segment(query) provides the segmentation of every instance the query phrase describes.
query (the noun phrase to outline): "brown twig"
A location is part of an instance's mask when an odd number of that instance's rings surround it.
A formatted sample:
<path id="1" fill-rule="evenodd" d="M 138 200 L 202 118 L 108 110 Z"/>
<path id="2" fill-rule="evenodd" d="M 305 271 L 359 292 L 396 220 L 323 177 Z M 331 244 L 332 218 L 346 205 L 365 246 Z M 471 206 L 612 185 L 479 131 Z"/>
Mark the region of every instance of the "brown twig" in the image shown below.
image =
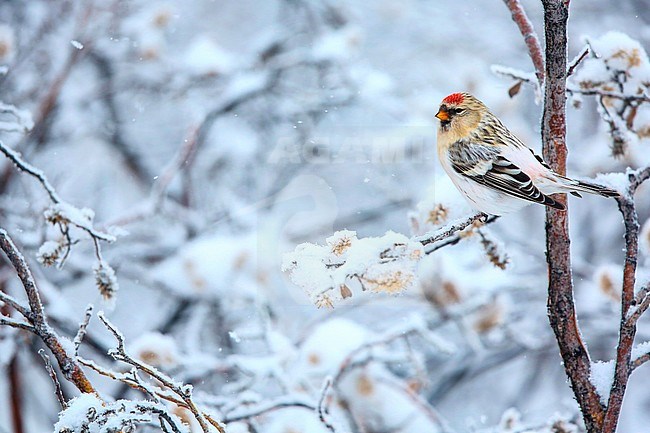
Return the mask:
<path id="1" fill-rule="evenodd" d="M 419 242 L 424 246 L 431 244 L 435 244 L 427 249 L 426 253 L 428 254 L 445 246 L 458 243 L 462 239 L 461 232 L 471 225 L 479 221 L 486 225 L 496 220 L 499 216 L 489 216 L 483 213 L 478 213 L 467 218 L 467 219 L 460 222 L 455 222 L 439 229 L 433 233 L 429 233 L 413 238 L 413 240 Z"/>
<path id="2" fill-rule="evenodd" d="M 523 37 L 529 52 L 530 57 L 533 63 L 535 70 L 535 72 L 541 88 L 545 78 L 544 61 L 541 45 L 533 26 L 519 0 L 504 0 L 504 2 L 512 14 L 512 19 L 517 25 Z"/>
<path id="3" fill-rule="evenodd" d="M 38 353 L 44 361 L 45 367 L 54 385 L 55 389 L 55 394 L 63 410 L 67 408 L 67 403 L 63 394 L 62 388 L 60 383 L 48 356 L 43 349 L 39 349 Z"/>
<path id="4" fill-rule="evenodd" d="M 546 241 L 549 278 L 548 295 L 548 316 L 559 346 L 565 369 L 582 412 L 587 431 L 591 433 L 599 432 L 604 418 L 604 409 L 594 386 L 589 379 L 591 367 L 590 357 L 582 340 L 577 322 L 573 293 L 572 274 L 570 256 L 570 242 L 568 222 L 568 212 L 546 207 Z M 566 117 L 567 29 L 569 2 L 565 0 L 543 0 L 546 44 L 546 72 L 544 106 L 542 125 L 543 157 L 552 169 L 561 174 L 566 172 L 567 149 L 566 144 Z M 566 204 L 566 195 L 557 198 L 561 203 Z"/>
<path id="5" fill-rule="evenodd" d="M 580 63 L 585 59 L 590 52 L 589 44 L 583 48 L 583 49 L 570 63 L 567 69 L 567 77 L 571 76 L 575 71 L 575 70 Z"/>

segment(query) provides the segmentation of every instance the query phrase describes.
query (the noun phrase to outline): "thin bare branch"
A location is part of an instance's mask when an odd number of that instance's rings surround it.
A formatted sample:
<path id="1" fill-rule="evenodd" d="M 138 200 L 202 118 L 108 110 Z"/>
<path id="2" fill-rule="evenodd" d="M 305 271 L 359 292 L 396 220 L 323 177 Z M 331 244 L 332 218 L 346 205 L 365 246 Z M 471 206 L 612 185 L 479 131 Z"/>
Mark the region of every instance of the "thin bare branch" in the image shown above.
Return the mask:
<path id="1" fill-rule="evenodd" d="M 532 24 L 519 0 L 504 0 L 504 2 L 512 14 L 512 19 L 517 25 L 525 41 L 531 59 L 534 66 L 536 75 L 540 86 L 542 86 L 545 78 L 544 61 L 541 44 Z"/>
<path id="2" fill-rule="evenodd" d="M 327 376 L 324 381 L 320 395 L 319 401 L 317 409 L 318 415 L 320 420 L 325 427 L 333 433 L 337 433 L 335 428 L 329 419 L 329 415 L 326 402 L 328 397 L 328 395 L 333 383 L 333 379 L 331 376 Z"/>
<path id="3" fill-rule="evenodd" d="M 650 102 L 650 96 L 643 94 L 624 94 L 615 92 L 599 90 L 600 89 L 584 89 L 572 87 L 567 89 L 567 92 L 570 94 L 575 93 L 588 96 L 598 96 L 604 98 L 609 98 L 621 100 L 627 102 Z"/>
<path id="4" fill-rule="evenodd" d="M 42 170 L 38 169 L 25 161 L 19 153 L 8 147 L 0 140 L 0 150 L 7 158 L 11 160 L 18 169 L 36 178 L 45 190 L 53 204 L 65 207 L 71 206 L 63 201 L 49 181 Z M 72 219 L 67 222 L 87 232 L 92 238 L 108 242 L 113 242 L 116 238 L 109 234 L 101 232 L 97 230 L 89 224 L 84 224 Z"/>
<path id="5" fill-rule="evenodd" d="M 82 342 L 85 336 L 87 331 L 87 327 L 92 316 L 93 305 L 88 305 L 85 312 L 84 318 L 80 324 L 76 335 L 73 341 L 75 348 L 75 355 L 78 355 L 79 349 Z"/>
<path id="6" fill-rule="evenodd" d="M 575 71 L 575 70 L 580 63 L 585 59 L 590 52 L 590 49 L 588 45 L 583 48 L 583 50 L 569 63 L 567 71 L 567 77 L 571 76 Z"/>
<path id="7" fill-rule="evenodd" d="M 51 201 L 56 204 L 60 203 L 62 201 L 58 194 L 48 180 L 44 173 L 30 164 L 23 160 L 20 154 L 14 150 L 8 147 L 0 140 L 0 151 L 10 160 L 11 160 L 18 169 L 36 178 L 41 184 L 47 193 Z"/>
<path id="8" fill-rule="evenodd" d="M 453 222 L 453 223 L 441 228 L 434 232 L 412 238 L 413 240 L 421 243 L 425 246 L 431 244 L 435 244 L 428 248 L 427 249 L 427 254 L 448 245 L 458 243 L 462 238 L 461 232 L 470 226 L 476 223 L 488 224 L 494 221 L 499 217 L 495 216 L 489 216 L 483 213 L 478 213 L 460 222 Z M 442 244 L 436 244 L 440 242 Z"/>
<path id="9" fill-rule="evenodd" d="M 0 315 L 0 325 L 10 326 L 11 327 L 24 330 L 31 332 L 35 332 L 35 328 L 31 325 L 25 322 L 20 321 L 12 318 Z"/>
<path id="10" fill-rule="evenodd" d="M 38 353 L 44 361 L 45 367 L 54 385 L 56 395 L 62 409 L 67 408 L 67 403 L 64 397 L 61 385 L 56 374 L 48 356 L 43 349 L 39 349 Z"/>
<path id="11" fill-rule="evenodd" d="M 207 420 L 204 413 L 198 409 L 192 397 L 192 386 L 187 384 L 178 383 L 168 376 L 155 368 L 132 357 L 126 351 L 124 337 L 118 329 L 100 312 L 98 317 L 106 327 L 113 335 L 117 341 L 117 348 L 108 352 L 115 360 L 124 362 L 131 365 L 136 369 L 145 373 L 154 378 L 179 397 L 185 407 L 190 411 L 201 427 L 202 431 L 206 433 L 210 432 L 209 424 L 214 425 Z M 220 424 L 216 422 L 217 430 L 221 433 L 225 433 L 224 427 Z M 138 383 L 141 387 L 146 389 L 143 383 L 134 378 L 133 382 Z M 135 378 L 137 371 L 132 372 Z"/>
<path id="12" fill-rule="evenodd" d="M 637 357 L 631 362 L 631 366 L 630 367 L 632 371 L 649 361 L 650 361 L 650 353 L 646 353 L 642 355 Z"/>
<path id="13" fill-rule="evenodd" d="M 286 396 L 281 398 L 262 403 L 249 407 L 240 408 L 228 413 L 224 416 L 223 421 L 226 423 L 241 421 L 259 416 L 272 411 L 289 407 L 300 407 L 317 412 L 318 406 L 312 402 L 306 400 L 300 396 Z"/>

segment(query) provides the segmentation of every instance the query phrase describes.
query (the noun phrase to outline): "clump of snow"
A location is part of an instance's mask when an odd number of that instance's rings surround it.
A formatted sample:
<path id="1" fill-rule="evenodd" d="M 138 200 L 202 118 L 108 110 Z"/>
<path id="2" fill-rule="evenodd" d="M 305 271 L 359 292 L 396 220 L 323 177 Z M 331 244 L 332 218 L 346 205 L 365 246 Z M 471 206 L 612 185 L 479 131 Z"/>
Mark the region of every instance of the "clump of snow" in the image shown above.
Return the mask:
<path id="1" fill-rule="evenodd" d="M 622 194 L 624 194 L 627 192 L 629 185 L 629 177 L 627 172 L 624 173 L 620 172 L 614 172 L 612 173 L 601 173 L 597 175 L 595 179 L 596 183 L 609 187 L 617 191 Z"/>
<path id="2" fill-rule="evenodd" d="M 264 425 L 264 433 L 326 433 L 330 432 L 320 420 L 317 414 L 313 411 L 309 411 L 299 408 L 288 408 L 274 411 L 269 415 L 268 420 Z"/>
<path id="3" fill-rule="evenodd" d="M 221 47 L 213 40 L 204 35 L 196 38 L 190 43 L 185 56 L 185 66 L 192 72 L 198 75 L 220 75 L 232 72 L 237 66 L 234 58 L 231 54 Z"/>
<path id="4" fill-rule="evenodd" d="M 354 350 L 361 346 L 373 337 L 374 333 L 357 323 L 347 319 L 335 318 L 319 324 L 301 345 L 296 363 L 296 371 L 308 377 L 316 376 L 319 380 L 326 375 L 335 373 L 345 358 Z"/>
<path id="5" fill-rule="evenodd" d="M 70 401 L 67 408 L 60 413 L 58 422 L 54 425 L 54 432 L 62 432 L 67 430 L 75 432 L 80 432 L 84 426 L 88 427 L 89 413 L 97 413 L 103 407 L 103 403 L 95 394 L 87 393 L 79 396 Z"/>
<path id="6" fill-rule="evenodd" d="M 59 341 L 63 349 L 64 349 L 66 353 L 69 357 L 74 359 L 76 356 L 76 347 L 73 341 L 68 338 L 64 336 L 60 336 Z"/>
<path id="7" fill-rule="evenodd" d="M 645 341 L 647 342 L 640 343 L 633 347 L 631 354 L 631 362 L 633 362 L 637 359 L 646 354 L 650 353 L 650 341 Z"/>
<path id="8" fill-rule="evenodd" d="M 316 305 L 332 307 L 333 303 L 351 295 L 350 284 L 358 283 L 363 290 L 369 289 L 376 292 L 399 293 L 412 286 L 416 280 L 415 274 L 417 263 L 423 255 L 423 248 L 420 243 L 411 240 L 405 236 L 391 231 L 380 237 L 373 237 L 358 239 L 354 231 L 343 230 L 335 233 L 326 240 L 326 245 L 319 245 L 304 243 L 297 246 L 294 252 L 285 254 L 283 258 L 283 270 L 289 272 L 292 282 L 303 288 Z"/>
<path id="9" fill-rule="evenodd" d="M 359 45 L 362 39 L 362 35 L 360 29 L 348 26 L 340 29 L 334 32 L 329 32 L 325 34 L 318 40 L 314 44 L 312 51 L 314 58 L 320 60 L 346 59 L 350 58 L 354 51 Z"/>
<path id="10" fill-rule="evenodd" d="M 85 393 L 71 400 L 68 406 L 59 415 L 59 419 L 54 428 L 55 433 L 115 432 L 120 431 L 135 431 L 138 425 L 144 425 L 156 422 L 157 414 L 166 413 L 166 418 L 175 424 L 175 429 L 183 433 L 189 433 L 188 428 L 178 416 L 169 412 L 167 407 L 161 404 L 147 401 L 118 400 L 110 403 L 102 401 L 97 395 L 90 393 Z"/>
<path id="11" fill-rule="evenodd" d="M 650 85 L 650 63 L 647 55 L 641 44 L 624 33 L 611 31 L 598 38 L 585 38 L 592 50 L 592 57 L 585 59 L 580 66 L 578 72 L 574 75 L 573 80 L 579 83 L 582 88 L 591 89 L 598 89 L 606 91 L 618 91 L 618 86 L 613 86 L 617 81 L 615 75 L 622 72 L 627 78 L 623 93 L 633 92 L 629 94 L 635 94 L 639 87 L 644 88 Z"/>
<path id="12" fill-rule="evenodd" d="M 73 47 L 79 50 L 82 50 L 84 47 L 84 45 L 80 42 L 76 40 L 71 40 L 70 42 Z"/>
<path id="13" fill-rule="evenodd" d="M 422 261 L 419 267 L 419 282 L 425 299 L 437 308 L 446 308 L 463 302 L 466 296 L 464 287 L 458 279 L 454 278 L 454 274 L 450 269 L 445 259 L 441 257 L 427 256 Z"/>
<path id="14" fill-rule="evenodd" d="M 609 361 L 600 361 L 592 362 L 591 365 L 590 381 L 594 386 L 600 398 L 601 404 L 606 405 L 608 401 L 610 392 L 614 377 L 615 365 L 614 359 Z"/>
<path id="15" fill-rule="evenodd" d="M 136 358 L 152 366 L 166 369 L 175 367 L 179 363 L 180 357 L 177 345 L 175 341 L 172 337 L 155 332 L 142 335 L 129 344 L 130 353 Z"/>

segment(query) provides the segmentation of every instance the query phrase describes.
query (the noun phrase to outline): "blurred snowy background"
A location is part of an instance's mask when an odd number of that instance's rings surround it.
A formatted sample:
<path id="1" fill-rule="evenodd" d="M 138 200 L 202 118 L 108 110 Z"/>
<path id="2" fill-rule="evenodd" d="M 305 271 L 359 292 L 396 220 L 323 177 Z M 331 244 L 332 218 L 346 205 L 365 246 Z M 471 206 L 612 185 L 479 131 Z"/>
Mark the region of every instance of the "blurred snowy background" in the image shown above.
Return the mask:
<path id="1" fill-rule="evenodd" d="M 32 132 L 3 132 L 0 140 L 46 174 L 64 201 L 94 211 L 95 226 L 118 237 L 114 243 L 102 245 L 103 258 L 115 271 L 119 288 L 107 302 L 95 285 L 93 244 L 82 231 L 71 228 L 72 248 L 62 267 L 44 267 L 36 258 L 46 253 L 61 264 L 60 232 L 42 216 L 51 203 L 40 185 L 6 160 L 0 162 L 0 221 L 26 256 L 39 283 L 48 316 L 57 332 L 72 339 L 89 303 L 124 333 L 130 354 L 195 387 L 195 400 L 236 432 L 292 433 L 329 431 L 316 412 L 326 377 L 335 379 L 325 398 L 329 421 L 341 432 L 519 431 L 520 426 L 541 427 L 559 418 L 576 419 L 577 411 L 547 319 L 543 207 L 532 206 L 482 229 L 482 236 L 509 258 L 505 270 L 490 260 L 478 234 L 423 258 L 411 288 L 397 295 L 347 288 L 333 309 L 319 308 L 282 270 L 283 255 L 304 241 L 321 244 L 338 229 L 355 230 L 359 237 L 380 236 L 391 230 L 409 237 L 471 212 L 445 178 L 435 158 L 435 112 L 441 98 L 454 91 L 470 91 L 485 102 L 524 141 L 539 151 L 539 107 L 532 88 L 524 84 L 516 97 L 507 96 L 513 81 L 492 73 L 492 64 L 533 71 L 522 38 L 502 1 L 382 0 L 99 1 L 0 2 L 0 63 L 8 68 L 0 78 L 1 101 L 32 113 Z M 596 359 L 612 359 L 618 327 L 623 228 L 613 199 L 571 198 L 572 247 L 579 317 L 586 341 Z M 61 409 L 38 351 L 42 344 L 26 333 L 0 327 L 0 433 L 16 431 L 12 409 L 19 408 L 24 432 L 52 431 Z M 589 177 L 649 164 L 648 138 L 631 139 L 622 157 L 612 156 L 612 139 L 591 96 L 568 108 L 569 175 Z M 650 45 L 650 4 L 646 1 L 575 1 L 571 5 L 569 58 L 579 54 L 587 37 L 595 40 L 609 31 L 622 31 L 646 48 Z M 633 376 L 623 410 L 620 431 L 643 431 L 650 421 L 649 373 L 643 367 Z M 116 340 L 94 316 L 79 354 L 106 367 L 120 368 L 107 353 Z M 143 393 L 89 371 L 89 376 L 104 399 L 144 400 Z M 0 265 L 0 289 L 20 298 L 23 294 L 13 270 L 4 259 Z M 644 225 L 640 280 L 647 280 L 650 261 L 650 223 Z M 637 196 L 641 223 L 650 217 L 650 194 L 647 185 Z M 539 2 L 524 2 L 537 30 L 543 34 Z M 642 321 L 638 341 L 650 340 L 650 327 Z M 66 399 L 78 392 L 62 379 Z M 189 421 L 191 416 L 171 404 L 170 411 Z"/>

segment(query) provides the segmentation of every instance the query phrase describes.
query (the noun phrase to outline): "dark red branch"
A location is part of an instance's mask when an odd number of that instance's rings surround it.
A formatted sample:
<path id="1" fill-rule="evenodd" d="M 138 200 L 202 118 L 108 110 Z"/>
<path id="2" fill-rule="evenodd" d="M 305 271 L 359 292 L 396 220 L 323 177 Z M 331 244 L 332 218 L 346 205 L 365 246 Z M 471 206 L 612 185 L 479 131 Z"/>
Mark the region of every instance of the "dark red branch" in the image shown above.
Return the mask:
<path id="1" fill-rule="evenodd" d="M 517 25 L 523 37 L 527 47 L 535 69 L 535 73 L 541 88 L 545 78 L 544 59 L 540 42 L 531 22 L 525 12 L 519 0 L 504 0 L 504 2 L 512 14 L 512 19 Z"/>
<path id="2" fill-rule="evenodd" d="M 18 357 L 16 353 L 8 367 L 8 371 L 7 371 L 9 380 L 12 418 L 12 422 L 15 433 L 24 433 L 23 410 L 23 396 Z"/>
<path id="3" fill-rule="evenodd" d="M 628 192 L 617 198 L 620 211 L 623 217 L 625 228 L 625 258 L 621 302 L 621 315 L 614 376 L 602 429 L 602 433 L 615 433 L 628 381 L 631 373 L 638 364 L 639 360 L 632 361 L 631 356 L 634 345 L 637 321 L 641 315 L 648 307 L 647 289 L 641 289 L 639 293 L 642 299 L 635 299 L 635 288 L 638 251 L 639 223 L 633 196 L 639 186 L 650 177 L 650 166 L 642 170 L 628 172 L 629 182 Z"/>
<path id="4" fill-rule="evenodd" d="M 24 432 L 23 411 L 23 398 L 18 357 L 18 353 L 15 353 L 7 368 L 7 380 L 9 384 L 9 391 L 10 397 L 12 425 L 15 432 L 20 433 Z M 7 317 L 11 317 L 11 304 L 6 302 L 0 309 L 0 314 Z M 0 292 L 5 291 L 5 285 L 4 283 L 0 285 Z"/>

